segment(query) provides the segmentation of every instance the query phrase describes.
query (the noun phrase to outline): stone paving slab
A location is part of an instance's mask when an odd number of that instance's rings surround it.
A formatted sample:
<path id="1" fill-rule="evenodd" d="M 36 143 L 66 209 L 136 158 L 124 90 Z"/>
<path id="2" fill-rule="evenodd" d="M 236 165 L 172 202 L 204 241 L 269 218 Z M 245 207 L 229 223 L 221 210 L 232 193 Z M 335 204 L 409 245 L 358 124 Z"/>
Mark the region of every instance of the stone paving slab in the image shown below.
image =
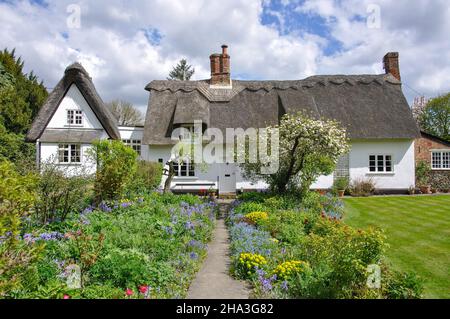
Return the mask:
<path id="1" fill-rule="evenodd" d="M 216 227 L 213 236 L 213 240 L 208 246 L 207 252 L 208 254 L 201 269 L 192 283 L 188 292 L 187 299 L 249 299 L 250 290 L 247 283 L 233 279 L 229 274 L 229 265 L 230 261 L 229 250 L 229 234 L 222 216 L 216 222 Z M 222 205 L 221 210 L 226 208 L 228 203 L 219 203 Z"/>

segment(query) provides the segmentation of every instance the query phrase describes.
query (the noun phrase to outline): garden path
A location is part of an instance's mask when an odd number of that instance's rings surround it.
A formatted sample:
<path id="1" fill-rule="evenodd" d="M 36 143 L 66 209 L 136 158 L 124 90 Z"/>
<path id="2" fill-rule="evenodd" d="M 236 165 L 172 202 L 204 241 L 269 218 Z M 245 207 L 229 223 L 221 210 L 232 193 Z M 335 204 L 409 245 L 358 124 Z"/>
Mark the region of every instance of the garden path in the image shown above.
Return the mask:
<path id="1" fill-rule="evenodd" d="M 207 257 L 201 269 L 192 283 L 188 292 L 187 299 L 248 299 L 250 290 L 244 282 L 233 279 L 229 274 L 229 265 L 230 261 L 229 250 L 229 235 L 224 220 L 224 216 L 229 207 L 230 201 L 221 201 L 219 205 L 221 213 L 217 220 L 212 242 L 208 246 Z"/>

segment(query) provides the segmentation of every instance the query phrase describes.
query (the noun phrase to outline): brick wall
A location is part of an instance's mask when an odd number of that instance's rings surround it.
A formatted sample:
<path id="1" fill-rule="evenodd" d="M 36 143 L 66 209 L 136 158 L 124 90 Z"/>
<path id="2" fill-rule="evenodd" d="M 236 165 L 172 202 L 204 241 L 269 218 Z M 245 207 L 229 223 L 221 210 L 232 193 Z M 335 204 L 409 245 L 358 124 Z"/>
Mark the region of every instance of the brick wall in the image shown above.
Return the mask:
<path id="1" fill-rule="evenodd" d="M 422 133 L 422 137 L 416 140 L 415 143 L 415 160 L 416 164 L 423 160 L 431 164 L 431 150 L 434 149 L 450 149 L 450 146 L 449 146 L 434 139 L 428 137 L 423 134 Z"/>
<path id="2" fill-rule="evenodd" d="M 416 165 L 423 160 L 429 163 L 431 169 L 431 150 L 436 149 L 450 149 L 450 145 L 443 142 L 441 142 L 437 139 L 422 133 L 422 137 L 415 140 L 415 161 Z M 430 173 L 430 185 L 434 188 L 439 190 L 450 191 L 450 170 L 432 170 Z"/>

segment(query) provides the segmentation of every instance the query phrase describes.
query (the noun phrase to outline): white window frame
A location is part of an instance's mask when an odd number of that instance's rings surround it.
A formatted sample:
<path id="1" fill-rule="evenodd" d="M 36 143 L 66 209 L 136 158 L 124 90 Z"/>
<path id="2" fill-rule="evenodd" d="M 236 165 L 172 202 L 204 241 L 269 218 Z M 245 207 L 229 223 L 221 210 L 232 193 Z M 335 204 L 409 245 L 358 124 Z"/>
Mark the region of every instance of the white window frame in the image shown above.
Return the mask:
<path id="1" fill-rule="evenodd" d="M 84 124 L 84 113 L 82 110 L 74 109 L 68 109 L 67 112 L 67 125 L 72 126 L 83 126 Z"/>
<path id="2" fill-rule="evenodd" d="M 62 143 L 58 145 L 58 163 L 64 165 L 78 165 L 82 164 L 82 148 L 80 144 Z M 61 161 L 61 151 L 66 151 L 68 152 L 67 157 L 67 161 Z M 73 157 L 77 157 L 79 158 L 79 161 L 73 161 Z M 76 151 L 78 147 L 78 156 L 77 155 L 77 153 L 73 153 L 73 151 L 77 152 Z M 64 155 L 63 158 L 65 157 Z"/>
<path id="3" fill-rule="evenodd" d="M 142 152 L 142 141 L 138 139 L 133 139 L 129 138 L 131 139 L 122 139 L 122 141 L 125 145 L 130 147 L 135 151 L 136 151 L 139 156 L 141 156 Z"/>
<path id="4" fill-rule="evenodd" d="M 430 151 L 430 165 L 432 170 L 450 170 L 450 149 L 434 149 Z M 434 167 L 433 156 L 433 154 L 437 154 L 438 152 L 440 155 L 439 159 L 440 161 L 440 166 L 438 167 Z M 444 153 L 446 153 L 448 157 L 446 161 L 448 162 L 448 167 L 444 167 Z"/>
<path id="5" fill-rule="evenodd" d="M 394 161 L 394 156 L 391 154 L 369 154 L 368 164 L 368 170 L 369 170 L 368 174 L 393 174 L 395 173 L 394 166 L 395 168 Z M 370 164 L 372 155 L 373 156 L 375 156 L 375 171 L 370 171 L 371 166 Z M 378 163 L 380 155 L 381 156 L 383 157 L 382 162 L 383 160 L 383 169 L 379 171 L 379 167 Z M 387 161 L 386 157 L 390 157 L 390 166 L 391 170 L 387 172 L 387 164 L 386 166 Z"/>
<path id="6" fill-rule="evenodd" d="M 180 163 L 176 161 L 174 163 L 175 177 L 180 178 L 195 178 L 197 177 L 195 168 L 195 164 L 190 162 L 189 160 L 185 160 Z M 182 175 L 182 169 L 184 166 L 186 167 L 185 172 L 186 175 Z"/>

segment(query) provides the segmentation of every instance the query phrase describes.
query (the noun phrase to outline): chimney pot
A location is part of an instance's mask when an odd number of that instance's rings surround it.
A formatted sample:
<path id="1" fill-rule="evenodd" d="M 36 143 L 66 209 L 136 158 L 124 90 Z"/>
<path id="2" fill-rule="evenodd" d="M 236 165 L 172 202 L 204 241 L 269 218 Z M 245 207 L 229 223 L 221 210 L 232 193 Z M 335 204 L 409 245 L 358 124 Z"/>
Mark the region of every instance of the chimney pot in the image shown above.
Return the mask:
<path id="1" fill-rule="evenodd" d="M 228 55 L 228 45 L 222 45 L 222 55 Z"/>
<path id="2" fill-rule="evenodd" d="M 400 81 L 401 81 L 400 71 L 399 66 L 399 53 L 397 52 L 389 52 L 384 56 L 383 61 L 383 66 L 386 74 L 390 74 Z"/>
<path id="3" fill-rule="evenodd" d="M 222 85 L 227 86 L 231 85 L 230 68 L 230 57 L 228 54 L 228 45 L 222 45 L 222 54 L 213 54 L 210 56 L 211 66 L 211 78 L 210 85 Z"/>

